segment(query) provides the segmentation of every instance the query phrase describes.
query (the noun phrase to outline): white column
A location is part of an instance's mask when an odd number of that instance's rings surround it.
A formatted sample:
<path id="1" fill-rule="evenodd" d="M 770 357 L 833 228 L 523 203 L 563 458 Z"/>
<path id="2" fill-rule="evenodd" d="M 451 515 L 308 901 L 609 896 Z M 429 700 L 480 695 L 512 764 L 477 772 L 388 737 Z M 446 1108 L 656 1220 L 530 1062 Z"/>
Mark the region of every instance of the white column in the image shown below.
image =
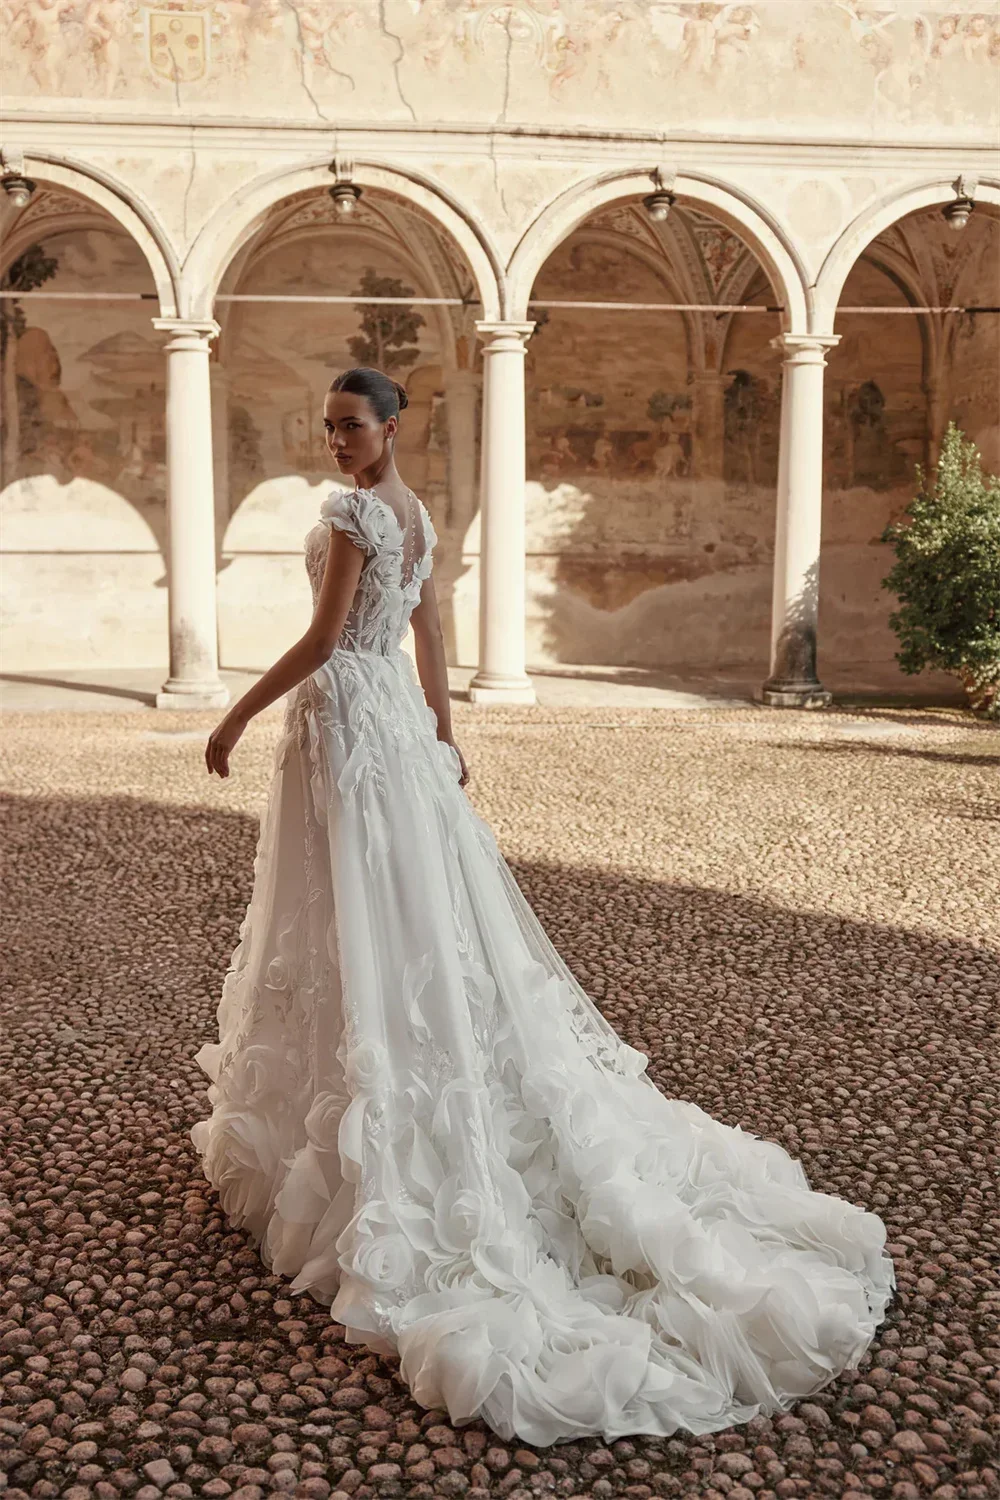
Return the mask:
<path id="1" fill-rule="evenodd" d="M 229 693 L 218 673 L 215 528 L 209 348 L 220 327 L 213 320 L 153 319 L 154 327 L 171 336 L 166 346 L 167 366 L 166 434 L 168 503 L 168 563 L 170 674 L 157 697 L 157 708 L 201 709 L 222 706 L 229 702 Z"/>
<path id="2" fill-rule="evenodd" d="M 230 379 L 228 369 L 210 356 L 209 364 L 212 422 L 213 475 L 216 557 L 218 566 L 222 544 L 230 514 L 229 471 L 229 411 Z"/>
<path id="3" fill-rule="evenodd" d="M 480 661 L 469 688 L 472 702 L 529 704 L 536 701 L 533 686 L 525 671 L 525 409 L 524 360 L 527 340 L 535 326 L 533 322 L 477 322 L 475 327 L 484 344 L 483 425 L 481 450 Z"/>
<path id="4" fill-rule="evenodd" d="M 819 568 L 822 512 L 824 371 L 827 350 L 839 343 L 839 335 L 802 335 L 785 333 L 770 342 L 784 354 L 782 385 L 773 590 L 770 674 L 761 691 L 762 702 L 775 707 L 819 707 L 829 705 L 832 695 L 820 686 L 816 666 Z"/>
<path id="5" fill-rule="evenodd" d="M 479 378 L 471 369 L 456 368 L 445 372 L 446 405 L 448 428 L 448 477 L 449 489 L 447 519 L 449 526 L 459 528 L 463 535 L 474 517 L 476 501 L 475 484 L 476 429 L 475 424 L 479 385 Z"/>

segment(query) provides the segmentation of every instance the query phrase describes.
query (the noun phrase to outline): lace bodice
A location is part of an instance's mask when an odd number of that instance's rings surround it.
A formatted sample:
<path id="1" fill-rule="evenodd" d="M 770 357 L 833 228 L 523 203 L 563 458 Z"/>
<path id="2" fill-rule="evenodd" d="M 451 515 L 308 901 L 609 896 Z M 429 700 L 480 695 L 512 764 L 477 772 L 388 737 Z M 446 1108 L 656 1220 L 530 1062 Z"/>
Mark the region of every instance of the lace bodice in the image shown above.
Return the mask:
<path id="1" fill-rule="evenodd" d="M 366 553 L 358 588 L 336 648 L 371 651 L 384 655 L 400 646 L 408 627 L 410 616 L 419 601 L 421 589 L 432 568 L 432 550 L 438 538 L 423 502 L 416 500 L 415 535 L 403 530 L 390 505 L 372 490 L 361 488 L 352 491 L 334 490 L 322 503 L 319 520 L 305 538 L 305 563 L 316 607 L 328 553 L 328 534 L 331 526 L 346 532 Z M 404 550 L 413 558 L 409 579 L 404 578 L 403 566 Z"/>

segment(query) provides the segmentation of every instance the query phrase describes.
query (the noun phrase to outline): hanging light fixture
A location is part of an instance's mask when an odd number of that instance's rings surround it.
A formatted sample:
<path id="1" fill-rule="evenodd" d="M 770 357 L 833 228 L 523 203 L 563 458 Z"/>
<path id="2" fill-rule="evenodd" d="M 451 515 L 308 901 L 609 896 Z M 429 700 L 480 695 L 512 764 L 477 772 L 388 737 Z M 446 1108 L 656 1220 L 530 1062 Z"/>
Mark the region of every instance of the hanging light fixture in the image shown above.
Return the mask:
<path id="1" fill-rule="evenodd" d="M 649 174 L 654 185 L 654 191 L 642 198 L 643 205 L 650 219 L 656 222 L 662 222 L 667 218 L 676 201 L 675 195 L 670 191 L 660 167 L 655 167 Z M 676 173 L 671 173 L 668 178 L 671 183 L 675 180 Z"/>
<path id="2" fill-rule="evenodd" d="M 328 190 L 338 217 L 344 219 L 353 214 L 362 191 L 351 179 L 353 175 L 353 162 L 335 159 L 328 169 L 333 173 L 336 179 L 332 187 Z"/>
<path id="3" fill-rule="evenodd" d="M 959 176 L 952 186 L 956 197 L 941 208 L 942 215 L 951 229 L 957 232 L 965 228 L 975 205 L 972 195 L 976 184 L 968 182 L 965 177 Z"/>
<path id="4" fill-rule="evenodd" d="M 0 181 L 9 200 L 15 208 L 21 209 L 26 206 L 36 188 L 36 184 L 25 175 L 23 155 L 20 151 L 14 151 L 4 147 L 0 153 Z"/>

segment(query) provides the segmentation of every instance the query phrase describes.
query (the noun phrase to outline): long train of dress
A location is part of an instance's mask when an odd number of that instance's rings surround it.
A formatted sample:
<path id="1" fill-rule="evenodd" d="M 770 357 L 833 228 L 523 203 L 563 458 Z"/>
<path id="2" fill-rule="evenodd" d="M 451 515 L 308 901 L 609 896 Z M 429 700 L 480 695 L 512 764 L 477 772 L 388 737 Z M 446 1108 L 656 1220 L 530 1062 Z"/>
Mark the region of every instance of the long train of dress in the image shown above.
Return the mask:
<path id="1" fill-rule="evenodd" d="M 254 888 L 218 1006 L 219 1038 L 198 1051 L 213 1111 L 190 1130 L 229 1221 L 250 1233 L 266 1265 L 328 1308 L 349 1339 L 400 1357 L 400 1372 L 420 1404 L 446 1409 L 455 1424 L 481 1417 L 501 1436 L 544 1445 L 582 1437 L 709 1432 L 788 1408 L 860 1362 L 896 1287 L 882 1220 L 841 1198 L 812 1190 L 801 1165 L 777 1144 L 717 1121 L 692 1102 L 664 1097 L 645 1072 L 647 1058 L 616 1035 L 549 942 L 486 826 L 458 784 L 458 756 L 436 737 L 436 722 L 395 633 L 377 649 L 341 648 L 290 696 L 256 854 Z"/>

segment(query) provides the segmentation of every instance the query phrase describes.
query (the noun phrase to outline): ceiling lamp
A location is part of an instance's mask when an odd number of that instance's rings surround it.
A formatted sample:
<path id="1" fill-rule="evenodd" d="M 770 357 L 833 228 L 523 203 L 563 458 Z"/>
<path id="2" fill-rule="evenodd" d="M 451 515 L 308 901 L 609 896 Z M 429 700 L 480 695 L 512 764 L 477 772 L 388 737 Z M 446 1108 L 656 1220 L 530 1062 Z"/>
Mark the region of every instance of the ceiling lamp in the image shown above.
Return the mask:
<path id="1" fill-rule="evenodd" d="M 335 160 L 328 169 L 335 175 L 335 183 L 329 190 L 338 217 L 346 218 L 353 214 L 362 191 L 351 179 L 353 174 L 353 162 Z"/>
<path id="2" fill-rule="evenodd" d="M 20 151 L 14 151 L 4 148 L 0 154 L 0 181 L 9 200 L 16 209 L 25 208 L 35 190 L 36 184 L 25 175 L 23 155 Z"/>
<path id="3" fill-rule="evenodd" d="M 643 197 L 643 203 L 651 220 L 661 222 L 667 218 L 671 209 L 676 201 L 675 196 L 668 192 L 654 192 Z"/>
<path id="4" fill-rule="evenodd" d="M 952 186 L 955 193 L 955 198 L 943 206 L 941 211 L 944 218 L 951 229 L 957 232 L 965 228 L 975 205 L 972 195 L 976 185 L 969 182 L 960 175 Z"/>
<path id="5" fill-rule="evenodd" d="M 662 222 L 667 218 L 676 201 L 674 194 L 668 189 L 676 177 L 676 172 L 668 173 L 666 179 L 661 168 L 657 166 L 649 174 L 654 186 L 654 191 L 643 198 L 642 202 L 650 219 L 657 222 Z"/>

